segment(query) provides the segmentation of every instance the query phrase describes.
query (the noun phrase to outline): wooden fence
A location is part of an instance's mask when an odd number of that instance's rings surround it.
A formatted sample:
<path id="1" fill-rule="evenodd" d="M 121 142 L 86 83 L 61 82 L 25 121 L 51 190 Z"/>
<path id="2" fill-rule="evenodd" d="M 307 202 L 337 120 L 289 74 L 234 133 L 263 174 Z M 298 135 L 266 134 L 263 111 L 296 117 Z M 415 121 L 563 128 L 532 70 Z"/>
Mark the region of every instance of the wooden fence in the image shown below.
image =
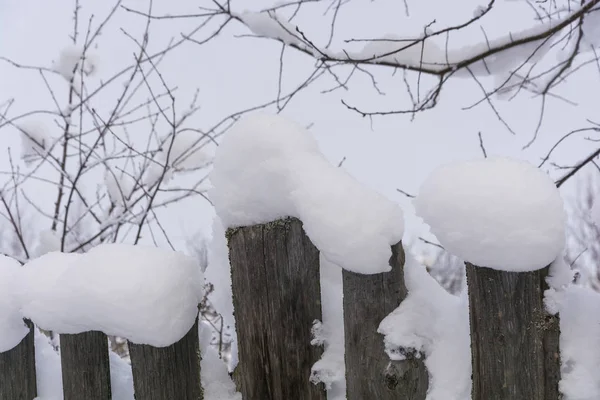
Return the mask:
<path id="1" fill-rule="evenodd" d="M 311 367 L 320 358 L 322 349 L 310 345 L 312 321 L 321 318 L 321 305 L 318 251 L 305 234 L 300 220 L 289 218 L 262 225 L 232 229 L 227 232 L 229 245 L 239 353 L 239 364 L 233 376 L 244 400 L 325 400 L 326 394 L 323 386 L 310 383 Z M 469 291 L 473 377 L 473 400 L 557 400 L 559 374 L 558 319 L 545 314 L 542 301 L 547 270 L 525 273 L 502 272 L 467 264 Z M 384 351 L 382 336 L 376 332 L 382 319 L 397 307 L 407 295 L 403 274 L 404 256 L 402 244 L 392 246 L 391 272 L 372 275 L 361 275 L 343 271 L 345 349 L 347 400 L 425 400 L 428 384 L 428 375 L 421 358 L 391 362 Z M 198 330 L 196 324 L 180 342 L 166 348 L 129 344 L 136 400 L 202 400 Z M 111 398 L 108 342 L 104 333 L 88 332 L 77 335 L 60 335 L 64 400 L 107 400 Z M 0 400 L 31 400 L 37 395 L 35 378 L 33 328 L 30 323 L 32 331 L 17 347 L 0 355 Z"/>

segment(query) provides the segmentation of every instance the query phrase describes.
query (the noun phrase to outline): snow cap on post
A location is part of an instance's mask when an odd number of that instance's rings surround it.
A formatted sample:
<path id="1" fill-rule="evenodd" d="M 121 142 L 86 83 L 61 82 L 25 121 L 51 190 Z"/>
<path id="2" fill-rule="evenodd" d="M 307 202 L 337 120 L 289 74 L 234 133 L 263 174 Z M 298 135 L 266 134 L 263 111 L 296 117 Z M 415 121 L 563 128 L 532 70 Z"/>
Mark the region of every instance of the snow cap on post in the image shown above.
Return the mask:
<path id="1" fill-rule="evenodd" d="M 226 228 L 266 223 L 285 217 L 296 217 L 302 221 L 307 235 L 324 256 L 331 262 L 353 272 L 371 274 L 390 271 L 391 246 L 400 241 L 403 234 L 403 215 L 399 206 L 378 193 L 363 186 L 342 169 L 331 165 L 319 150 L 316 141 L 306 129 L 281 116 L 260 114 L 255 114 L 238 121 L 225 136 L 215 155 L 214 168 L 210 177 L 213 188 L 209 193 L 218 215 Z"/>
<path id="2" fill-rule="evenodd" d="M 424 182 L 414 203 L 416 212 L 430 227 L 431 231 L 448 251 L 473 264 L 504 271 L 522 272 L 540 269 L 551 263 L 563 250 L 565 242 L 565 213 L 562 199 L 553 181 L 541 170 L 524 161 L 498 157 L 450 163 L 437 168 Z"/>
<path id="3" fill-rule="evenodd" d="M 194 259 L 181 253 L 148 246 L 117 244 L 102 244 L 83 254 L 52 252 L 29 262 L 23 267 L 18 293 L 23 316 L 30 319 L 41 328 L 67 334 L 76 334 L 88 331 L 101 331 L 107 334 L 124 337 L 137 344 L 146 344 L 156 347 L 166 347 L 180 340 L 194 324 L 198 313 L 197 307 L 201 300 L 203 280 L 199 265 Z"/>

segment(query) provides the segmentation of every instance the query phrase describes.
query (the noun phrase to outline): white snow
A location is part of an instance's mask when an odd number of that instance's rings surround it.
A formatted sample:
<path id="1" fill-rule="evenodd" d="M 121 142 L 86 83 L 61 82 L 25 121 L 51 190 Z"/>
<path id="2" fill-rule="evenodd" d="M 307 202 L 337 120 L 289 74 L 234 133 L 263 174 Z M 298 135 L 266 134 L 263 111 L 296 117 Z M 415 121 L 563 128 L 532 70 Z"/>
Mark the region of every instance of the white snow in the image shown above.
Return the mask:
<path id="1" fill-rule="evenodd" d="M 338 266 L 328 262 L 321 254 L 320 259 L 320 278 L 323 321 L 313 326 L 313 345 L 324 345 L 324 350 L 321 359 L 314 364 L 311 371 L 311 382 L 316 384 L 323 383 L 328 391 L 328 400 L 345 400 L 345 366 L 344 353 L 345 349 L 343 313 L 343 300 L 342 271 Z"/>
<path id="2" fill-rule="evenodd" d="M 139 180 L 119 169 L 111 167 L 107 165 L 105 171 L 104 182 L 107 192 L 112 203 L 122 206 L 125 206 L 130 198 Z"/>
<path id="3" fill-rule="evenodd" d="M 345 171 L 330 164 L 319 150 L 316 142 L 307 130 L 281 116 L 256 114 L 238 121 L 225 136 L 217 151 L 214 162 L 214 169 L 210 176 L 214 188 L 209 192 L 215 208 L 225 227 L 243 226 L 264 223 L 288 216 L 299 218 L 303 222 L 305 231 L 311 240 L 329 261 L 350 271 L 368 274 L 390 271 L 391 246 L 401 240 L 403 233 L 403 215 L 401 209 L 394 203 L 377 193 L 364 187 Z"/>
<path id="4" fill-rule="evenodd" d="M 208 345 L 203 351 L 201 365 L 201 379 L 204 392 L 204 400 L 242 400 L 242 395 L 236 391 L 235 385 L 229 375 L 227 365 L 219 358 L 216 350 Z"/>
<path id="5" fill-rule="evenodd" d="M 297 31 L 295 25 L 289 22 L 284 18 L 280 17 L 276 12 L 245 12 L 236 16 L 257 36 L 275 39 L 279 40 L 288 45 L 294 45 L 303 49 L 310 51 L 310 48 L 306 45 Z"/>
<path id="6" fill-rule="evenodd" d="M 194 259 L 179 253 L 152 247 L 117 244 L 105 244 L 96 247 L 84 254 L 49 253 L 24 265 L 18 292 L 22 315 L 46 330 L 72 334 L 93 330 L 100 330 L 107 334 L 126 338 L 133 342 L 160 347 L 171 345 L 181 339 L 193 325 L 197 314 L 197 306 L 202 296 L 202 273 Z"/>
<path id="7" fill-rule="evenodd" d="M 591 287 L 573 283 L 574 272 L 561 256 L 550 266 L 550 274 L 547 280 L 550 287 L 545 293 L 545 308 L 551 314 L 559 313 L 560 321 L 561 379 L 559 387 L 566 400 L 596 400 L 600 398 L 600 382 L 597 378 L 597 372 L 600 368 L 600 315 L 598 311 L 600 307 L 600 294 Z"/>
<path id="8" fill-rule="evenodd" d="M 445 63 L 445 51 L 435 44 L 432 39 L 425 39 L 421 41 L 413 40 L 408 40 L 400 36 L 392 34 L 389 34 L 376 41 L 370 41 L 359 52 L 348 52 L 348 55 L 337 54 L 337 58 L 348 58 L 358 60 L 372 59 L 376 62 L 386 62 L 401 65 L 422 65 L 427 67 L 432 66 L 435 68 L 441 63 Z"/>
<path id="9" fill-rule="evenodd" d="M 451 163 L 437 168 L 424 182 L 414 203 L 416 212 L 430 227 L 432 232 L 447 250 L 462 259 L 477 265 L 507 271 L 529 271 L 547 267 L 562 251 L 565 244 L 565 213 L 562 200 L 557 188 L 547 175 L 527 162 L 505 158 L 493 158 Z"/>
<path id="10" fill-rule="evenodd" d="M 75 75 L 78 71 L 82 71 L 86 75 L 91 75 L 97 70 L 97 61 L 95 57 L 86 50 L 84 56 L 84 48 L 81 46 L 72 45 L 64 48 L 60 53 L 58 61 L 55 63 L 54 70 L 62 76 L 68 81 L 74 80 Z"/>
<path id="11" fill-rule="evenodd" d="M 556 308 L 560 315 L 560 325 L 561 379 L 559 387 L 566 400 L 596 400 L 600 398 L 600 383 L 597 378 L 600 367 L 600 312 L 600 293 L 589 287 L 571 284 L 563 290 L 554 293 L 554 300 Z"/>
<path id="12" fill-rule="evenodd" d="M 51 343 L 49 338 L 37 329 L 34 332 L 35 347 L 36 373 L 37 388 L 38 394 L 37 400 L 63 400 L 63 390 L 61 370 L 61 362 L 59 353 L 54 348 Z"/>
<path id="13" fill-rule="evenodd" d="M 208 266 L 205 272 L 206 281 L 214 284 L 214 290 L 208 296 L 209 300 L 223 319 L 225 329 L 229 327 L 228 331 L 232 334 L 232 339 L 234 346 L 237 340 L 233 307 L 232 286 L 229 258 L 229 252 L 226 240 L 226 231 L 219 217 L 215 217 L 213 221 L 212 234 L 212 238 L 208 250 Z M 232 348 L 231 360 L 228 366 L 230 371 L 233 371 L 237 365 L 238 360 L 236 347 Z"/>
<path id="14" fill-rule="evenodd" d="M 162 147 L 159 159 L 161 164 L 165 164 L 168 154 L 169 165 L 177 171 L 183 172 L 188 171 L 193 171 L 204 167 L 209 164 L 210 159 L 202 147 L 205 142 L 205 136 L 200 133 L 193 130 L 185 130 L 176 133 L 175 137 L 171 136 Z"/>
<path id="15" fill-rule="evenodd" d="M 29 331 L 22 318 L 19 311 L 19 306 L 15 299 L 15 284 L 18 280 L 20 276 L 22 268 L 18 262 L 6 256 L 0 254 L 0 353 L 9 350 L 19 344 Z"/>
<path id="16" fill-rule="evenodd" d="M 37 159 L 44 156 L 51 145 L 50 135 L 46 129 L 37 123 L 28 122 L 18 127 L 21 138 L 21 157 L 26 164 L 28 165 Z"/>
<path id="17" fill-rule="evenodd" d="M 402 360 L 406 358 L 405 354 L 414 350 L 425 354 L 425 362 L 430 378 L 430 382 L 426 400 L 470 400 L 471 382 L 471 363 L 468 306 L 466 290 L 459 296 L 451 295 L 429 275 L 424 266 L 420 265 L 407 250 L 404 274 L 406 285 L 409 292 L 407 297 L 400 306 L 384 319 L 379 326 L 378 332 L 384 335 L 384 341 L 387 353 L 392 360 Z"/>
<path id="18" fill-rule="evenodd" d="M 289 45 L 293 45 L 318 57 L 327 57 L 334 60 L 357 60 L 374 63 L 386 63 L 417 68 L 424 67 L 433 71 L 439 71 L 451 68 L 466 60 L 473 60 L 492 49 L 504 49 L 494 54 L 480 59 L 470 64 L 468 69 L 464 68 L 455 71 L 454 76 L 471 79 L 471 74 L 478 76 L 494 75 L 501 82 L 508 78 L 511 71 L 525 64 L 532 65 L 545 56 L 552 47 L 556 38 L 561 36 L 556 34 L 546 39 L 534 40 L 508 49 L 504 48 L 514 42 L 526 38 L 538 36 L 552 29 L 578 12 L 582 6 L 569 7 L 569 11 L 563 13 L 558 17 L 548 18 L 525 29 L 509 32 L 498 37 L 490 38 L 478 31 L 474 34 L 481 36 L 477 43 L 455 47 L 446 44 L 444 35 L 425 39 L 421 33 L 410 37 L 390 33 L 368 43 L 358 51 L 347 48 L 343 50 L 333 51 L 322 46 L 317 50 L 303 40 L 295 25 L 273 12 L 263 13 L 248 12 L 236 15 L 255 35 L 281 41 Z M 584 20 L 584 52 L 598 43 L 597 22 L 600 12 L 596 11 L 588 14 Z M 477 6 L 473 12 L 474 17 L 480 16 L 485 10 L 485 6 Z M 430 29 L 426 27 L 420 31 L 430 35 Z"/>

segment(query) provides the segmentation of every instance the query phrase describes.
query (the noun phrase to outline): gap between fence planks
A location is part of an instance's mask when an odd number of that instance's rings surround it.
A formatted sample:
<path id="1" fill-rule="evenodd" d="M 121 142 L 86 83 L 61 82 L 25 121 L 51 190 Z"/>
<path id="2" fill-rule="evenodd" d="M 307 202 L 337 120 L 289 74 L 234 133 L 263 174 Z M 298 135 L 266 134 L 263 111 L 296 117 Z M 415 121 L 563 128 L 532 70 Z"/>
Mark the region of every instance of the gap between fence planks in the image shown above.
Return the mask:
<path id="1" fill-rule="evenodd" d="M 0 399 L 23 400 L 31 400 L 37 397 L 37 389 L 35 363 L 34 329 L 36 329 L 30 321 L 25 321 L 30 330 L 29 334 L 16 346 L 12 349 L 5 352 L 0 353 Z"/>
<path id="2" fill-rule="evenodd" d="M 131 360 L 136 400 L 203 400 L 203 390 L 201 384 L 200 365 L 201 359 L 198 332 L 198 319 L 189 332 L 179 341 L 171 346 L 160 348 L 144 345 L 129 343 L 129 351 Z"/>
<path id="3" fill-rule="evenodd" d="M 315 320 L 321 320 L 319 252 L 304 233 L 301 221 L 289 218 L 261 225 L 232 229 L 227 232 L 230 251 L 233 296 L 239 352 L 239 364 L 236 370 L 236 380 L 239 384 L 244 400 L 326 400 L 326 394 L 322 384 L 315 385 L 310 382 L 311 367 L 321 357 L 322 349 L 311 345 L 311 326 Z"/>
<path id="4" fill-rule="evenodd" d="M 560 334 L 559 319 L 546 313 L 543 301 L 544 291 L 548 288 L 545 279 L 549 268 L 531 272 L 508 272 L 479 267 L 466 263 L 469 298 L 473 377 L 472 400 L 512 400 L 516 399 L 539 400 L 555 400 L 560 399 L 558 384 L 560 377 L 559 339 Z"/>
<path id="5" fill-rule="evenodd" d="M 344 270 L 343 273 L 346 381 L 348 400 L 376 399 L 381 400 L 425 400 L 428 387 L 428 373 L 422 360 L 414 358 L 402 361 L 390 361 L 384 350 L 383 336 L 377 332 L 380 322 L 389 314 L 398 307 L 408 294 L 404 279 L 404 265 L 405 257 L 402 244 L 399 243 L 392 247 L 392 256 L 390 260 L 392 271 L 373 275 L 357 274 Z"/>
<path id="6" fill-rule="evenodd" d="M 111 400 L 110 369 L 108 339 L 104 333 L 96 331 L 91 331 L 78 334 L 60 334 L 60 341 L 61 364 L 62 372 L 64 400 Z"/>

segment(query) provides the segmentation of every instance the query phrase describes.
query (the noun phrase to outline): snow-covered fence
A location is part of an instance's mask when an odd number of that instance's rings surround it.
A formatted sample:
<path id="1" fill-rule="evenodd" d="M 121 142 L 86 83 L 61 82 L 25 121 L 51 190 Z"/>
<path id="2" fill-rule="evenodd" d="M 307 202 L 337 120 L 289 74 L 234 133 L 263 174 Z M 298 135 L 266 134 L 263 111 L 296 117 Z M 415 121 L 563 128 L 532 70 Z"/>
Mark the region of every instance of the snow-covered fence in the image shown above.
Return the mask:
<path id="1" fill-rule="evenodd" d="M 326 399 L 323 386 L 310 383 L 311 368 L 321 355 L 319 347 L 311 346 L 311 326 L 315 320 L 321 320 L 321 296 L 319 272 L 319 252 L 304 232 L 301 221 L 292 217 L 267 223 L 228 230 L 233 293 L 240 360 L 235 374 L 244 399 Z M 403 361 L 391 361 L 385 351 L 382 334 L 376 333 L 381 320 L 395 309 L 406 296 L 403 271 L 404 255 L 403 246 L 399 243 L 393 247 L 390 272 L 367 275 L 344 271 L 344 298 L 345 356 L 348 400 L 369 398 L 419 400 L 426 398 L 428 376 L 422 361 L 412 357 Z"/>
<path id="2" fill-rule="evenodd" d="M 465 260 L 469 303 L 472 376 L 472 400 L 505 399 L 554 400 L 561 398 L 559 392 L 560 370 L 560 327 L 554 295 L 571 283 L 573 274 L 570 267 L 563 262 L 561 255 L 565 241 L 565 214 L 562 200 L 555 184 L 544 172 L 526 162 L 503 158 L 486 159 L 447 164 L 436 169 L 423 184 L 415 203 L 416 212 L 427 222 L 439 241 L 447 250 Z"/>
<path id="3" fill-rule="evenodd" d="M 170 346 L 160 348 L 151 346 L 129 343 L 131 363 L 136 400 L 167 400 L 180 399 L 203 400 L 203 395 L 200 377 L 200 356 L 198 332 L 197 322 L 181 340 Z M 64 400 L 108 400 L 112 399 L 111 390 L 109 353 L 106 335 L 101 332 L 87 332 L 74 335 L 61 335 L 61 364 Z M 19 345 L 6 352 L 0 353 L 0 399 L 31 400 L 38 396 L 36 377 L 34 335 L 32 330 Z"/>
<path id="4" fill-rule="evenodd" d="M 0 399 L 31 400 L 37 397 L 71 400 L 109 400 L 115 397 L 125 399 L 133 398 L 133 388 L 136 400 L 203 399 L 200 370 L 201 357 L 198 329 L 198 308 L 202 299 L 203 276 L 196 259 L 182 254 L 153 247 L 107 244 L 98 246 L 83 254 L 52 252 L 30 261 L 23 266 L 14 260 L 0 255 Z M 132 383 L 122 384 L 124 360 L 109 351 L 107 335 L 127 338 L 129 342 Z M 53 356 L 59 362 L 55 349 L 48 344 L 49 339 L 39 329 L 59 334 L 59 343 L 53 334 L 52 345 L 60 348 L 60 365 L 52 368 L 60 374 L 53 375 L 50 383 L 45 362 L 49 358 L 43 352 L 44 340 Z M 118 274 L 122 279 L 112 279 Z"/>

